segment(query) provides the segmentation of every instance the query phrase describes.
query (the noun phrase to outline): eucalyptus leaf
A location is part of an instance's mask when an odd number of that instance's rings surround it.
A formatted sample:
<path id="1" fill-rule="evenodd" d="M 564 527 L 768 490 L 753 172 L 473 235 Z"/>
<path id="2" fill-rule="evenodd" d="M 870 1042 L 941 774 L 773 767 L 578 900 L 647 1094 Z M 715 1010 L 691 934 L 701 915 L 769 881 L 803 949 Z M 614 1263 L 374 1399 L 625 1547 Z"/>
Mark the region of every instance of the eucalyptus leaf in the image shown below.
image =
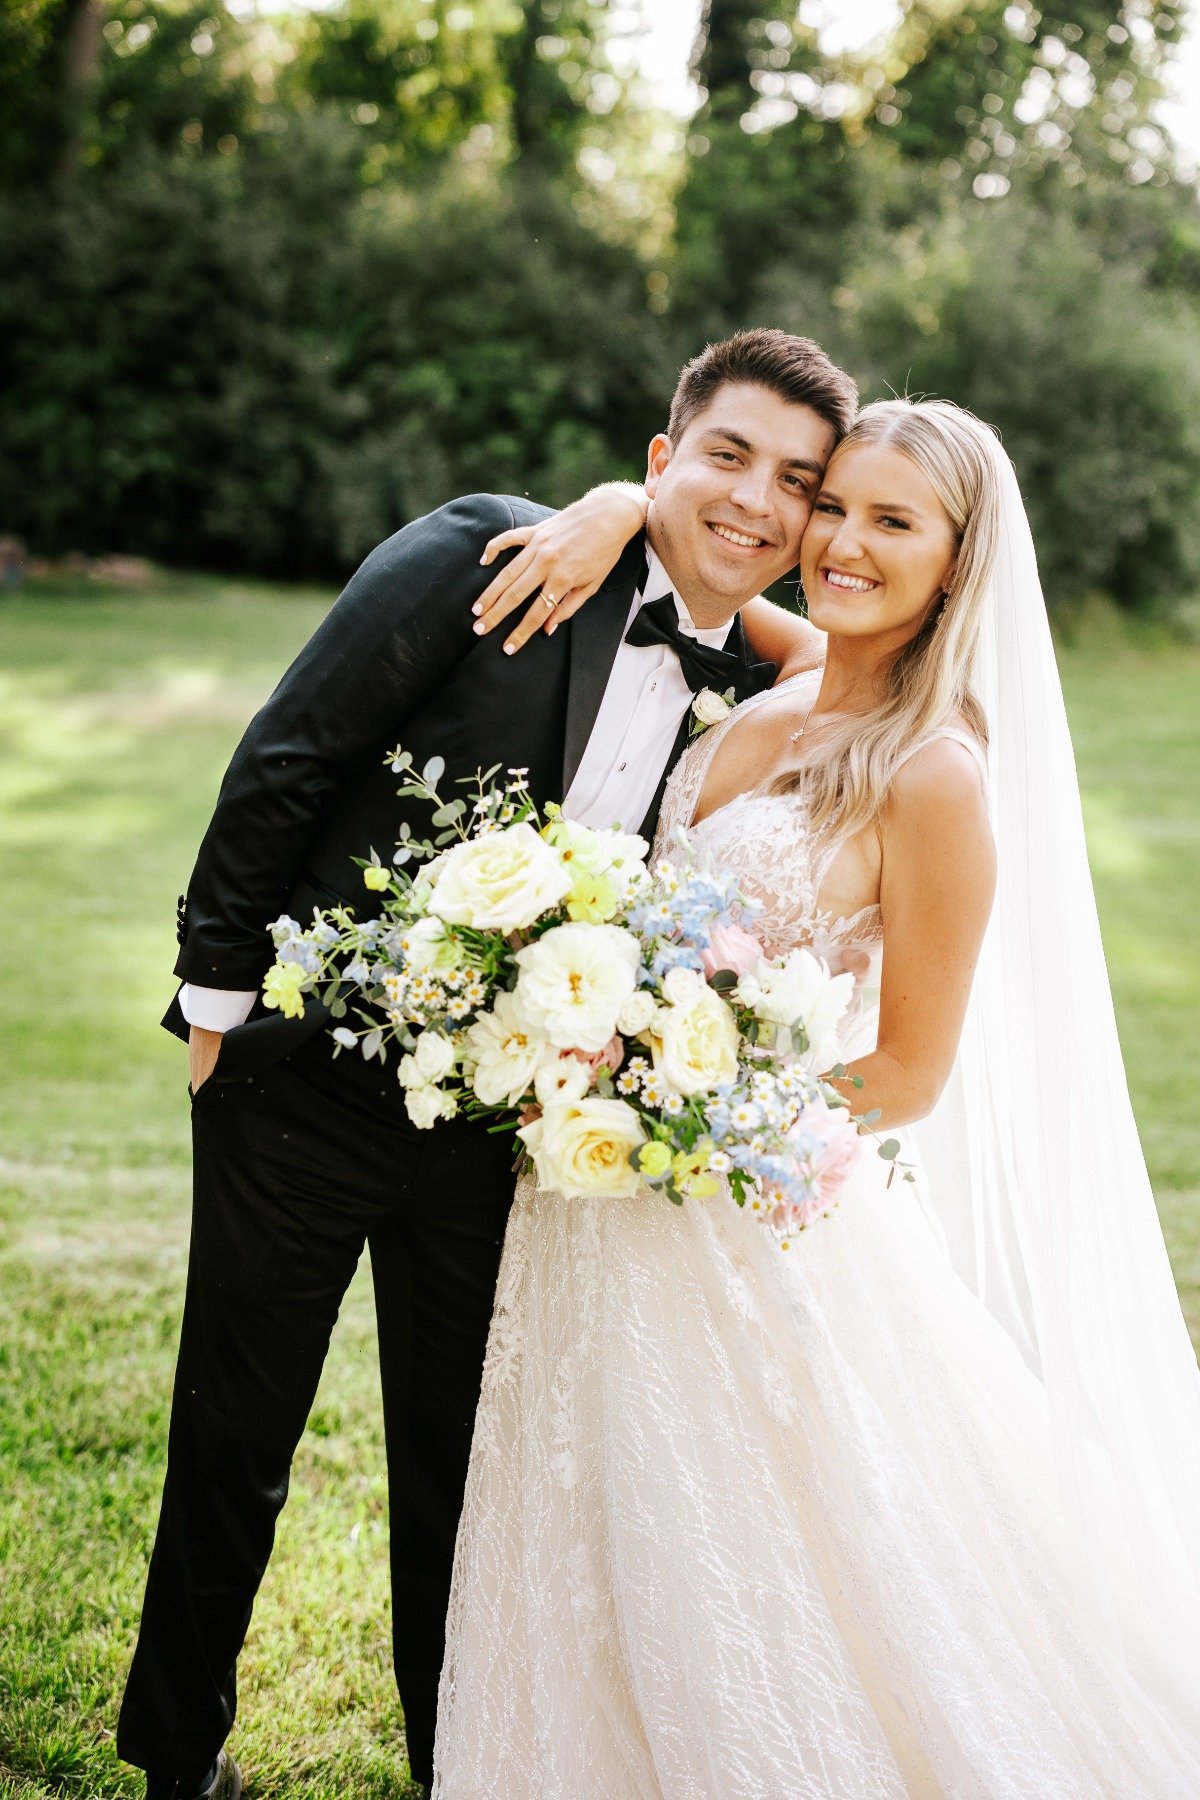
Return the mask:
<path id="1" fill-rule="evenodd" d="M 383 1033 L 381 1028 L 375 1028 L 362 1039 L 362 1053 L 365 1060 L 373 1060 L 378 1054 L 383 1061 L 382 1053 Z"/>
<path id="2" fill-rule="evenodd" d="M 899 1139 L 891 1138 L 879 1145 L 878 1155 L 885 1160 L 893 1160 L 899 1153 L 901 1147 Z"/>
<path id="3" fill-rule="evenodd" d="M 347 1012 L 347 1007 L 345 1002 L 340 998 L 334 998 L 329 1004 L 329 1011 L 332 1017 L 336 1019 L 340 1019 L 345 1017 Z"/>
<path id="4" fill-rule="evenodd" d="M 729 992 L 736 988 L 739 978 L 733 970 L 723 968 L 716 971 L 710 979 L 709 985 L 719 993 L 724 994 Z"/>
<path id="5" fill-rule="evenodd" d="M 861 1116 L 861 1123 L 869 1127 L 878 1122 L 882 1115 L 882 1108 L 876 1107 Z"/>
<path id="6" fill-rule="evenodd" d="M 427 761 L 422 771 L 422 781 L 429 786 L 433 786 L 445 772 L 445 761 L 443 757 L 436 755 Z"/>

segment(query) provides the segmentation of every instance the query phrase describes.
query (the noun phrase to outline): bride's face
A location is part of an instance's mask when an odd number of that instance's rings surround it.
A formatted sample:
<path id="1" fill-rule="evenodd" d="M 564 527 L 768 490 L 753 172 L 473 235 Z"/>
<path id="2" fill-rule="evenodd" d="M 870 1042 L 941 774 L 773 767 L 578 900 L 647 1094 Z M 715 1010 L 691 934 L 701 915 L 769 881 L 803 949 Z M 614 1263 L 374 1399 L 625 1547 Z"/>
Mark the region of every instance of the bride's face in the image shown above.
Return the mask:
<path id="1" fill-rule="evenodd" d="M 859 638 L 881 637 L 890 648 L 900 648 L 914 637 L 952 579 L 956 550 L 955 531 L 929 480 L 905 454 L 886 445 L 854 444 L 834 453 L 801 544 L 801 572 L 811 623 L 828 634 Z"/>

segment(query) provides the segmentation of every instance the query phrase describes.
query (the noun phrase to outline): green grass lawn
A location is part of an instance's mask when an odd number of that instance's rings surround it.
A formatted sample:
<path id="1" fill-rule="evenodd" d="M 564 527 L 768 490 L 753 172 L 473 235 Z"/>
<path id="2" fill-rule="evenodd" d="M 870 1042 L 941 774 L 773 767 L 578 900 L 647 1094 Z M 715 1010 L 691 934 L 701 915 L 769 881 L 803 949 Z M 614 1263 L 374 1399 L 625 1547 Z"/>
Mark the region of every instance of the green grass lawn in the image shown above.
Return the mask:
<path id="1" fill-rule="evenodd" d="M 188 1229 L 187 1115 L 183 1050 L 156 1025 L 171 990 L 175 909 L 224 764 L 248 716 L 321 615 L 328 595 L 182 577 L 141 596 L 50 584 L 0 598 L 0 1575 L 0 1800 L 51 1794 L 134 1796 L 141 1788 L 112 1752 L 116 1706 L 134 1634 L 157 1498 Z M 1200 885 L 1200 652 L 1122 644 L 1074 650 L 1064 660 L 1106 935 L 1134 1096 L 1175 1266 L 1194 1332 L 1200 1327 L 1200 1121 L 1200 957 L 1190 911 Z M 408 1792 L 402 1723 L 390 1672 L 383 1453 L 367 1279 L 361 1271 L 344 1309 L 243 1663 L 236 1749 L 251 1771 L 250 1796 L 401 1800 Z"/>

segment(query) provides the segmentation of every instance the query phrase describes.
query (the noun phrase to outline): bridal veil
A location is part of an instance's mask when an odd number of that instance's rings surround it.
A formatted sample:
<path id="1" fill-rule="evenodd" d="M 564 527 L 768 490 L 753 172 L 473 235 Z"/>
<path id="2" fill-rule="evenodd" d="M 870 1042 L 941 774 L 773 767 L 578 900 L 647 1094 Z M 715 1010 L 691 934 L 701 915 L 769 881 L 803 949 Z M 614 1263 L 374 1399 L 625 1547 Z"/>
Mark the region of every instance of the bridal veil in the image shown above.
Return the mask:
<path id="1" fill-rule="evenodd" d="M 997 442 L 993 448 L 1001 486 L 1001 540 L 974 682 L 989 724 L 990 800 L 999 855 L 998 889 L 953 1077 L 935 1113 L 913 1134 L 929 1180 L 926 1195 L 957 1271 L 1005 1327 L 1045 1386 L 1078 1601 L 1115 1651 L 1136 1660 L 1126 1621 L 1138 1617 L 1182 1688 L 1193 1686 L 1200 1607 L 1200 1374 L 1183 1320 L 1127 1089 L 1089 868 L 1076 769 L 1031 533 L 1012 464 Z"/>

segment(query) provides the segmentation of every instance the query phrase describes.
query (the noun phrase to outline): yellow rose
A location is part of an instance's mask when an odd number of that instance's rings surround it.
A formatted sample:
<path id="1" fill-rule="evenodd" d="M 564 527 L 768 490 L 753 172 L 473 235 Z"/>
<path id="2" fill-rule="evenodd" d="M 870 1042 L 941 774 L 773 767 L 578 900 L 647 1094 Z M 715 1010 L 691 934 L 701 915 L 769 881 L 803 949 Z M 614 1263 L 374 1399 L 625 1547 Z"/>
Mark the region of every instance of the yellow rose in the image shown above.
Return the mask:
<path id="1" fill-rule="evenodd" d="M 373 892 L 384 892 L 390 886 L 391 876 L 389 869 L 379 865 L 367 865 L 363 871 L 363 877 L 366 887 Z"/>
<path id="2" fill-rule="evenodd" d="M 647 1140 L 635 1109 L 620 1100 L 589 1097 L 574 1102 L 551 1102 L 539 1118 L 519 1132 L 535 1162 L 540 1188 L 570 1195 L 606 1197 L 635 1194 L 642 1177 L 629 1158 Z"/>
<path id="3" fill-rule="evenodd" d="M 263 983 L 264 1004 L 267 1008 L 280 1010 L 286 1018 L 299 1018 L 303 1016 L 305 1008 L 302 990 L 309 977 L 299 963 L 275 963 L 268 972 Z"/>
<path id="4" fill-rule="evenodd" d="M 668 1145 L 660 1140 L 653 1140 L 643 1146 L 639 1155 L 639 1167 L 643 1176 L 650 1180 L 660 1179 L 670 1172 L 672 1165 L 672 1154 Z"/>

